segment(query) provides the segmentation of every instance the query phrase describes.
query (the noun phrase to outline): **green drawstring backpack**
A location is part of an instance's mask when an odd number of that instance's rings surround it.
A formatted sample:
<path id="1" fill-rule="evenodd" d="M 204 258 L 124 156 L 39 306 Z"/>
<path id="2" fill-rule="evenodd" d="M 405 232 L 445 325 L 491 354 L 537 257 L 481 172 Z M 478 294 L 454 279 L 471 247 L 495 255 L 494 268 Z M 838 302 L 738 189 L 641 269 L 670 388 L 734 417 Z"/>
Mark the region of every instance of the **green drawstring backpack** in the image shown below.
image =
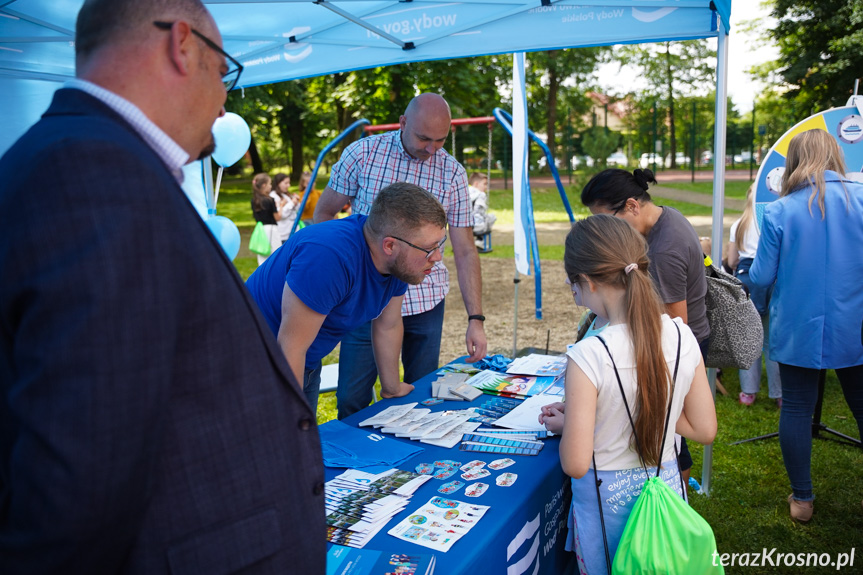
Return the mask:
<path id="1" fill-rule="evenodd" d="M 264 256 L 269 256 L 272 250 L 272 248 L 268 237 L 261 222 L 258 221 L 251 235 L 249 245 L 249 250 L 254 253 Z"/>
<path id="2" fill-rule="evenodd" d="M 707 522 L 659 477 L 659 464 L 653 478 L 644 467 L 645 473 L 649 478 L 645 483 L 624 528 L 613 563 L 610 558 L 599 491 L 599 481 L 596 475 L 596 466 L 594 458 L 594 470 L 608 571 L 613 575 L 693 574 L 705 575 L 724 574 L 724 569 L 719 561 L 714 533 Z M 679 328 L 675 323 L 678 333 L 677 354 L 662 441 L 662 447 L 666 440 L 673 396 L 679 363 L 681 340 Z M 597 336 L 609 354 L 633 431 L 636 447 L 640 449 L 632 417 L 614 360 L 602 336 Z M 682 492 L 686 494 L 686 488 L 680 475 Z"/>

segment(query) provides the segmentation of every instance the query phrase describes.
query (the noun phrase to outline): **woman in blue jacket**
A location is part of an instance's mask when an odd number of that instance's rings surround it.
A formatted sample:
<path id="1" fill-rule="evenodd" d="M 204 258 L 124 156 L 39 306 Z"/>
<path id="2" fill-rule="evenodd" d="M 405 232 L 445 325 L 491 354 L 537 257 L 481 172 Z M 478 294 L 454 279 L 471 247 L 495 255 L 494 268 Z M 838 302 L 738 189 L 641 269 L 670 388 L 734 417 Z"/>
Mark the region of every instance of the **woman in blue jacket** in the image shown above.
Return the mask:
<path id="1" fill-rule="evenodd" d="M 750 280 L 761 287 L 775 286 L 770 305 L 770 357 L 779 363 L 783 400 L 779 428 L 781 450 L 793 492 L 788 498 L 792 518 L 802 522 L 811 520 L 814 499 L 811 477 L 811 423 L 818 392 L 819 371 L 834 368 L 859 429 L 863 430 L 863 287 L 863 185 L 848 180 L 842 153 L 836 141 L 824 130 L 810 130 L 797 135 L 790 142 L 780 198 L 766 207 L 757 254 L 750 270 Z"/>

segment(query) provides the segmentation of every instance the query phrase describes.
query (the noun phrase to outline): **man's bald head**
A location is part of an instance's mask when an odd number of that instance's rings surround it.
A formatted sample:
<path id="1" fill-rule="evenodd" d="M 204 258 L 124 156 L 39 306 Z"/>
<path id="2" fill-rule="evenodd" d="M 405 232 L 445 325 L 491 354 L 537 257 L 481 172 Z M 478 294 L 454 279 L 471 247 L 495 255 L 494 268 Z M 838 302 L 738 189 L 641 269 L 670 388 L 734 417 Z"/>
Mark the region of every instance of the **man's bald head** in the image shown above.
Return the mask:
<path id="1" fill-rule="evenodd" d="M 406 151 L 414 158 L 425 161 L 443 147 L 449 132 L 451 121 L 451 112 L 448 104 L 442 96 L 432 93 L 424 93 L 413 98 L 406 108 L 404 115 L 400 117 L 402 143 Z"/>
<path id="2" fill-rule="evenodd" d="M 451 121 L 451 113 L 449 105 L 443 97 L 438 94 L 432 93 L 423 93 L 413 98 L 408 105 L 404 114 L 409 121 L 412 117 L 425 116 L 437 118 L 445 117 L 447 122 Z"/>

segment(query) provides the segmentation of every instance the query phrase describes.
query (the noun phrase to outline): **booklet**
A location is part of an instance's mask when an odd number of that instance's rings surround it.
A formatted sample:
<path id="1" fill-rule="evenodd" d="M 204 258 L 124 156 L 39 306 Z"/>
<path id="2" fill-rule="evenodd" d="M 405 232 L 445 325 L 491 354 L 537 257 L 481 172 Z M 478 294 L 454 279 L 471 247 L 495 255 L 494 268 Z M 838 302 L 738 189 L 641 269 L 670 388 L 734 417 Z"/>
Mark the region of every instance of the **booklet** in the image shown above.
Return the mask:
<path id="1" fill-rule="evenodd" d="M 537 375 L 535 376 L 557 376 L 561 375 L 565 372 L 568 358 L 564 355 L 555 356 L 538 354 L 529 354 L 529 355 L 515 359 L 510 365 L 507 370 L 507 374 Z"/>
<path id="2" fill-rule="evenodd" d="M 328 552 L 327 557 L 326 575 L 384 575 L 397 573 L 401 575 L 433 575 L 435 564 L 435 556 L 431 554 L 420 554 L 414 553 L 408 554 L 369 550 L 352 549 L 335 544 Z"/>
<path id="3" fill-rule="evenodd" d="M 474 376 L 469 380 L 470 384 L 485 393 L 521 399 L 540 394 L 553 385 L 556 377 L 544 376 L 534 376 L 503 374 L 489 370 L 485 370 Z"/>

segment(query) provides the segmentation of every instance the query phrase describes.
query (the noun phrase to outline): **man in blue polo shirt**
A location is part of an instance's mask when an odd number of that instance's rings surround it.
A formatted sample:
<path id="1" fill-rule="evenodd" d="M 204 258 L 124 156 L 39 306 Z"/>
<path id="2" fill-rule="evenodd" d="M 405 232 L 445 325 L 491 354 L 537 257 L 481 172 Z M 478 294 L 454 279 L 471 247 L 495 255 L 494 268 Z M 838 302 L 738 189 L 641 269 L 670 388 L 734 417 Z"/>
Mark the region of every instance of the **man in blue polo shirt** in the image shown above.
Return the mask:
<path id="1" fill-rule="evenodd" d="M 246 284 L 278 341 L 297 380 L 303 382 L 303 390 L 311 406 L 316 410 L 320 383 L 321 359 L 333 350 L 344 334 L 371 320 L 373 350 L 380 377 L 382 397 L 401 397 L 415 388 L 399 379 L 398 364 L 403 334 L 401 306 L 408 284 L 416 285 L 422 282 L 442 256 L 447 220 L 443 207 L 431 194 L 413 184 L 398 182 L 383 188 L 375 199 L 368 216 L 357 215 L 311 226 L 295 234 L 253 273 Z"/>

